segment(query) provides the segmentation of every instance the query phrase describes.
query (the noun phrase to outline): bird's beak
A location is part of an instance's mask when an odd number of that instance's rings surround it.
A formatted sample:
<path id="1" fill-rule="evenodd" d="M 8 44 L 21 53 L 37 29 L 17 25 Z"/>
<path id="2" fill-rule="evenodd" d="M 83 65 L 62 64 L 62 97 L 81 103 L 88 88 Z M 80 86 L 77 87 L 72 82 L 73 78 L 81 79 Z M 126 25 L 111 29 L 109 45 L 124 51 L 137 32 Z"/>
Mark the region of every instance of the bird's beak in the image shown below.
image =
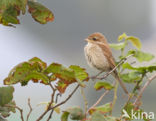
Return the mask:
<path id="1" fill-rule="evenodd" d="M 87 38 L 86 37 L 85 41 L 89 42 L 91 41 Z"/>

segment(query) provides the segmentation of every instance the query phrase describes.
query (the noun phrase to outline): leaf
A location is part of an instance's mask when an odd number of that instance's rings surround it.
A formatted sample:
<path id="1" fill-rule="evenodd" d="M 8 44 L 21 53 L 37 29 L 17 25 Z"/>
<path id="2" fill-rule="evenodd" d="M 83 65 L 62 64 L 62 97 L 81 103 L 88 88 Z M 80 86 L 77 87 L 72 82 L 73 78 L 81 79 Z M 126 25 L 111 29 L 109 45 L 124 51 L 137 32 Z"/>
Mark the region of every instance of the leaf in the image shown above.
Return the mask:
<path id="1" fill-rule="evenodd" d="M 118 37 L 118 40 L 119 42 L 122 41 L 122 40 L 127 38 L 128 36 L 127 37 L 126 33 L 124 33 Z"/>
<path id="2" fill-rule="evenodd" d="M 60 64 L 56 63 L 54 63 L 50 64 L 47 68 L 48 69 L 45 69 L 44 73 L 50 74 L 51 72 L 53 74 L 58 78 L 65 81 L 67 83 L 76 82 L 74 71 L 71 69 L 67 68 Z"/>
<path id="3" fill-rule="evenodd" d="M 83 81 L 84 80 L 88 81 L 88 73 L 84 70 L 86 69 L 79 67 L 81 66 L 71 65 L 69 68 L 73 70 L 75 74 L 75 77 L 80 80 Z"/>
<path id="4" fill-rule="evenodd" d="M 41 24 L 46 24 L 46 23 L 54 20 L 54 15 L 53 14 L 49 9 L 37 2 L 32 1 L 28 1 L 28 10 L 30 14 L 31 14 L 35 21 L 39 22 Z"/>
<path id="5" fill-rule="evenodd" d="M 109 116 L 107 116 L 105 117 L 106 121 L 121 121 L 115 117 Z"/>
<path id="6" fill-rule="evenodd" d="M 95 83 L 94 88 L 97 90 L 101 90 L 99 89 L 103 88 L 107 90 L 110 90 L 115 87 L 110 84 L 111 83 L 106 82 L 98 81 L 100 82 L 96 82 L 96 85 Z"/>
<path id="7" fill-rule="evenodd" d="M 9 85 L 19 83 L 23 86 L 27 85 L 27 83 L 31 80 L 36 83 L 37 81 L 38 83 L 40 79 L 41 80 L 40 82 L 44 84 L 48 84 L 49 83 L 49 79 L 46 74 L 45 74 L 42 72 L 45 67 L 46 64 L 40 60 L 34 60 L 36 59 L 38 58 L 34 58 L 28 61 L 29 62 L 24 62 L 19 64 L 12 69 L 9 74 L 7 78 L 3 80 L 5 85 Z"/>
<path id="8" fill-rule="evenodd" d="M 133 50 L 132 50 L 128 52 L 128 55 L 133 54 L 134 57 L 140 62 L 147 61 L 147 62 L 152 60 L 154 57 L 155 56 L 149 53 L 146 53 L 141 51 Z"/>
<path id="9" fill-rule="evenodd" d="M 110 103 L 106 103 L 106 104 L 96 107 L 93 108 L 89 110 L 89 113 L 92 114 L 94 113 L 92 112 L 99 111 L 103 113 L 107 113 L 111 111 L 112 109 L 112 104 Z"/>
<path id="10" fill-rule="evenodd" d="M 127 104 L 123 109 L 125 110 L 121 112 L 124 112 L 124 115 L 126 113 L 129 115 L 127 117 L 124 117 L 129 120 L 133 120 L 133 116 L 131 116 L 135 114 L 136 117 L 140 117 L 142 119 L 142 112 L 145 112 L 142 109 L 135 108 L 135 106 L 131 102 Z M 145 116 L 143 116 L 144 121 L 149 121 L 149 119 L 146 119 L 146 117 Z M 124 111 L 125 111 L 125 112 Z"/>
<path id="11" fill-rule="evenodd" d="M 9 87 L 0 87 L 0 106 L 5 106 L 3 105 L 7 104 L 12 101 L 13 97 L 14 88 L 11 86 L 7 86 Z"/>
<path id="12" fill-rule="evenodd" d="M 52 73 L 53 75 L 54 76 L 60 80 L 57 82 L 57 86 L 56 87 L 59 91 L 60 93 L 64 93 L 67 87 L 71 84 L 76 82 L 80 84 L 80 85 L 84 87 L 85 86 L 83 82 L 84 81 L 88 81 L 88 75 L 83 68 L 81 68 L 78 66 L 72 65 L 68 68 L 67 68 L 60 64 L 56 63 L 54 63 L 50 64 L 47 68 L 47 69 L 44 70 L 44 73 L 48 74 Z"/>
<path id="13" fill-rule="evenodd" d="M 89 80 L 88 75 L 88 74 L 85 70 L 85 69 L 75 65 L 71 65 L 69 68 L 73 70 L 75 75 L 75 77 L 78 83 L 83 87 L 85 87 L 85 83 L 84 85 L 83 81 L 88 81 Z"/>
<path id="14" fill-rule="evenodd" d="M 122 42 L 121 43 L 113 44 L 109 44 L 110 47 L 116 50 L 120 50 L 124 48 L 125 48 L 126 44 Z"/>
<path id="15" fill-rule="evenodd" d="M 154 71 L 156 71 L 156 65 L 147 66 L 137 67 L 132 67 L 129 63 L 125 63 L 122 65 L 123 69 L 135 70 L 143 74 L 146 73 L 150 72 L 151 73 Z"/>
<path id="16" fill-rule="evenodd" d="M 138 49 L 141 49 L 142 46 L 140 41 L 139 38 L 131 36 L 130 36 L 125 39 L 131 41 L 131 42 L 133 45 L 134 46 Z"/>
<path id="17" fill-rule="evenodd" d="M 5 118 L 0 115 L 0 121 L 9 121 L 7 119 L 3 119 Z"/>
<path id="18" fill-rule="evenodd" d="M 134 71 L 120 75 L 121 78 L 124 82 L 129 83 L 133 83 L 141 79 L 141 73 L 140 73 L 136 71 Z"/>
<path id="19" fill-rule="evenodd" d="M 67 84 L 60 80 L 60 82 L 59 80 L 56 87 L 57 89 L 60 93 L 64 93 L 66 89 L 69 85 L 70 84 Z"/>
<path id="20" fill-rule="evenodd" d="M 35 57 L 29 60 L 29 62 L 33 64 L 36 63 L 37 63 L 43 68 L 41 69 L 45 69 L 47 66 L 47 64 L 43 61 L 37 57 Z"/>
<path id="21" fill-rule="evenodd" d="M 60 64 L 54 63 L 50 64 L 47 68 L 48 69 L 45 69 L 44 73 L 48 74 L 52 73 L 53 75 L 54 76 L 60 80 L 57 82 L 57 86 L 56 87 L 59 91 L 60 93 L 64 93 L 66 89 L 69 85 L 70 84 L 75 83 L 73 82 L 77 82 L 76 77 L 75 79 L 75 74 L 73 70 L 69 68 L 67 68 Z"/>
<path id="22" fill-rule="evenodd" d="M 49 105 L 49 102 L 40 102 L 40 103 L 36 105 L 38 106 L 43 105 L 47 105 L 46 106 L 45 110 L 47 110 Z M 55 110 L 54 111 L 58 114 L 60 114 L 60 109 L 61 108 L 57 107 L 53 109 Z M 53 102 L 51 106 L 55 106 L 57 104 L 54 103 Z"/>
<path id="23" fill-rule="evenodd" d="M 98 111 L 97 111 L 93 113 L 91 119 L 91 121 L 107 121 L 104 116 L 103 114 Z"/>
<path id="24" fill-rule="evenodd" d="M 25 14 L 26 4 L 27 4 L 27 0 L 1 0 L 0 5 L 0 24 L 2 24 L 6 26 L 13 26 L 13 24 L 19 24 L 19 21 L 17 17 L 18 15 L 19 17 L 21 11 L 24 15 Z"/>
<path id="25" fill-rule="evenodd" d="M 5 107 L 0 106 L 0 113 L 3 117 L 7 117 L 10 116 L 11 111 L 13 113 L 17 112 L 16 111 L 15 108 L 11 107 L 7 107 L 3 106 Z M 15 106 L 16 105 L 14 101 L 9 102 L 7 105 L 10 105 Z M 1 120 L 0 119 L 0 121 L 1 121 Z"/>
<path id="26" fill-rule="evenodd" d="M 61 121 L 68 121 L 69 112 L 63 112 L 63 114 L 61 116 Z"/>
<path id="27" fill-rule="evenodd" d="M 61 121 L 67 121 L 68 117 L 69 115 L 70 117 L 70 119 L 75 120 L 82 120 L 84 118 L 84 114 L 83 110 L 79 107 L 72 107 L 67 109 L 66 109 L 61 117 Z"/>

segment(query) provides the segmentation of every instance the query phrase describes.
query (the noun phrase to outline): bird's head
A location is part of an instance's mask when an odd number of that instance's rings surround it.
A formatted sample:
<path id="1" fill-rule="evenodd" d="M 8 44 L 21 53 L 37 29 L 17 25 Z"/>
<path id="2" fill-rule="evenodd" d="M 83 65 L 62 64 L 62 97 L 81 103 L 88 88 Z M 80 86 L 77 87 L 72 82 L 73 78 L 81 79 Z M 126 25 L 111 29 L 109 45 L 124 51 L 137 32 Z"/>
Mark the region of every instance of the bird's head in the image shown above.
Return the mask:
<path id="1" fill-rule="evenodd" d="M 99 43 L 103 43 L 107 42 L 105 36 L 101 33 L 98 32 L 94 33 L 88 36 L 89 37 L 84 40 L 87 41 L 89 43 L 94 43 L 92 44 L 96 43 L 94 44 Z"/>

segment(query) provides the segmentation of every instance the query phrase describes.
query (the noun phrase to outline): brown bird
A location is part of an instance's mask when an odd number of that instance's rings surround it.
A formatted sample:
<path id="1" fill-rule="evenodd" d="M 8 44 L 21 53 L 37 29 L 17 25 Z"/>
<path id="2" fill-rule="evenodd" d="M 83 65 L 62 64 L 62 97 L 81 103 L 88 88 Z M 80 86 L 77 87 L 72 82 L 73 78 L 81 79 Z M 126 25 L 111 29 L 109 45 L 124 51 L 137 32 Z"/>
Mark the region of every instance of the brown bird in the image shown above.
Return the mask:
<path id="1" fill-rule="evenodd" d="M 112 70 L 116 65 L 115 66 L 115 61 L 110 48 L 104 35 L 100 33 L 96 32 L 98 33 L 94 33 L 90 35 L 87 39 L 84 39 L 89 43 L 85 46 L 84 51 L 85 55 L 88 65 L 97 69 L 104 72 L 108 72 Z M 115 70 L 112 74 L 115 78 L 120 84 L 126 94 L 128 94 L 128 92 L 124 84 L 120 79 L 118 75 L 117 70 Z"/>

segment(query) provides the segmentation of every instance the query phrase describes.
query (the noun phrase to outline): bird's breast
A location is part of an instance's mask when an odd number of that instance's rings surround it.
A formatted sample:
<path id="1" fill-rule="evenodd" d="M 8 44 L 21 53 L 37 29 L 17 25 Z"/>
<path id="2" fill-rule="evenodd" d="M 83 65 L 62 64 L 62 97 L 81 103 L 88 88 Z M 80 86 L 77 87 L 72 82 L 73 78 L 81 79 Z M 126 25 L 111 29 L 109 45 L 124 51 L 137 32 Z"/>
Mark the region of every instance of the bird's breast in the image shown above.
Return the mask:
<path id="1" fill-rule="evenodd" d="M 85 52 L 85 56 L 88 63 L 91 67 L 95 67 L 96 69 L 105 71 L 109 71 L 110 67 L 106 56 L 104 54 L 101 48 L 97 45 L 91 44 L 93 43 L 89 43 L 85 46 L 84 50 Z"/>

